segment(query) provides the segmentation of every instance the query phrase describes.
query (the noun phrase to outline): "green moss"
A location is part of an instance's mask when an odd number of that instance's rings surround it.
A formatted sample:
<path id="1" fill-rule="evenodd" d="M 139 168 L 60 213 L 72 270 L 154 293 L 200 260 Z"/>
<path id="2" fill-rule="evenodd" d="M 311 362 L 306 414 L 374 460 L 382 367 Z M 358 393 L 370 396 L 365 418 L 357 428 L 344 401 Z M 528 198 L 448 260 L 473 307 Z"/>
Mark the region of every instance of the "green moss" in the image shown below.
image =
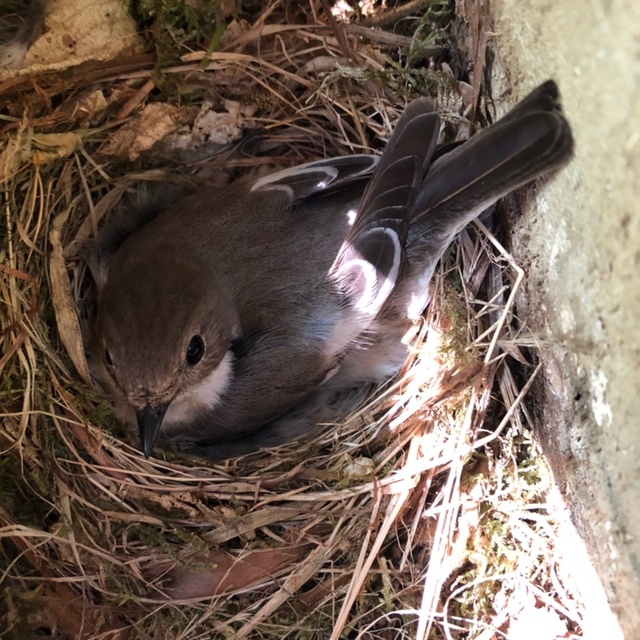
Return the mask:
<path id="1" fill-rule="evenodd" d="M 141 0 L 131 3 L 131 11 L 142 32 L 146 33 L 157 57 L 155 79 L 158 88 L 170 95 L 177 95 L 177 79 L 162 74 L 162 68 L 175 62 L 181 55 L 194 51 L 205 51 L 209 56 L 218 45 L 226 27 L 222 0 L 215 1 L 199 0 L 188 2 L 181 0 Z"/>
<path id="2" fill-rule="evenodd" d="M 462 295 L 463 288 L 457 272 L 452 272 L 445 281 L 444 294 L 439 301 L 440 310 L 450 323 L 450 329 L 444 333 L 442 342 L 441 353 L 447 355 L 460 364 L 469 364 L 477 358 L 477 351 L 469 341 L 468 316 L 468 311 Z"/>
<path id="3" fill-rule="evenodd" d="M 412 66 L 416 60 L 422 59 L 425 48 L 443 41 L 449 36 L 447 30 L 454 15 L 453 6 L 451 3 L 443 2 L 431 4 L 423 14 L 417 26 L 411 35 L 411 44 L 407 58 L 407 67 Z"/>

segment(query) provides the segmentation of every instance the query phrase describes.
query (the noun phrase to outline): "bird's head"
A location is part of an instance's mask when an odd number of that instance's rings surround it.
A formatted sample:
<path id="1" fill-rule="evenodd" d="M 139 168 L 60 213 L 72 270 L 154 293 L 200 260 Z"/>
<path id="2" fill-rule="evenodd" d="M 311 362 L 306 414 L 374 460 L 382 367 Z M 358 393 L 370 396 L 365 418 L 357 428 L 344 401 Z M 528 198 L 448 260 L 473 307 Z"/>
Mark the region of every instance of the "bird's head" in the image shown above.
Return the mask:
<path id="1" fill-rule="evenodd" d="M 213 406 L 228 386 L 232 372 L 232 344 L 239 334 L 239 323 L 231 292 L 226 290 L 219 273 L 204 261 L 193 255 L 171 255 L 170 247 L 162 248 L 155 247 L 151 256 L 141 245 L 125 243 L 112 259 L 99 295 L 97 325 L 98 343 L 104 364 L 118 389 L 135 412 L 139 431 L 142 451 L 148 458 L 157 439 L 165 416 L 174 423 L 193 415 L 199 409 Z"/>

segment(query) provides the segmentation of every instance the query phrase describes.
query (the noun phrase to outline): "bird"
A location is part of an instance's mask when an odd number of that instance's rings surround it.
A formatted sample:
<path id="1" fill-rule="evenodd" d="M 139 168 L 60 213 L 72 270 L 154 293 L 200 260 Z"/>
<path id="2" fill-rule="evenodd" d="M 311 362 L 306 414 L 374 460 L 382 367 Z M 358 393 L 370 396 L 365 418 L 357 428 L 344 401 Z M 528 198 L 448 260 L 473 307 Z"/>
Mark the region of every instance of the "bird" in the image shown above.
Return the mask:
<path id="1" fill-rule="evenodd" d="M 321 424 L 345 414 L 368 386 L 396 376 L 408 354 L 402 338 L 429 303 L 429 283 L 437 263 L 457 234 L 483 211 L 512 190 L 569 162 L 574 145 L 570 126 L 562 111 L 557 84 L 551 79 L 535 89 L 501 119 L 457 145 L 437 146 L 442 122 L 430 98 L 420 97 L 406 105 L 381 155 L 357 154 L 313 161 L 248 181 L 239 180 L 223 187 L 199 185 L 185 195 L 146 207 L 144 214 L 113 231 L 99 233 L 87 255 L 97 292 L 88 357 L 93 377 L 112 400 L 118 414 L 139 433 L 141 451 L 148 459 L 156 446 L 211 460 L 236 457 L 311 437 Z"/>

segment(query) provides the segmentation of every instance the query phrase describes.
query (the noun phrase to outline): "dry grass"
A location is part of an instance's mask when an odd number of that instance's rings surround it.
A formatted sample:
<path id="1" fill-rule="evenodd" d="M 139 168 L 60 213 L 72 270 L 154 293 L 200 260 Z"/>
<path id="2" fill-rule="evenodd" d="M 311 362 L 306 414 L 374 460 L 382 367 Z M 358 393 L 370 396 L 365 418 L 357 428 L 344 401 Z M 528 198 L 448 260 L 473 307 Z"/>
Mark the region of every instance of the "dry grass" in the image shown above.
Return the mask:
<path id="1" fill-rule="evenodd" d="M 84 69 L 64 79 L 53 75 L 9 83 L 16 119 L 4 119 L 0 172 L 3 201 L 0 356 L 2 424 L 0 431 L 0 577 L 4 608 L 0 621 L 9 637 L 108 638 L 504 638 L 532 610 L 545 610 L 571 638 L 580 628 L 581 608 L 555 575 L 554 518 L 544 499 L 552 483 L 528 433 L 532 421 L 522 401 L 537 370 L 530 364 L 533 341 L 523 336 L 512 305 L 523 273 L 482 224 L 466 232 L 448 255 L 433 283 L 435 301 L 414 338 L 414 351 L 400 379 L 377 392 L 373 400 L 311 444 L 211 466 L 173 457 L 145 460 L 89 383 L 77 312 L 88 290 L 81 247 L 135 181 L 164 179 L 165 152 L 141 153 L 139 160 L 116 155 L 141 137 L 143 108 L 160 101 L 169 123 L 192 126 L 206 100 L 220 112 L 225 98 L 256 107 L 252 115 L 235 114 L 232 124 L 261 129 L 251 158 L 229 151 L 179 162 L 182 172 L 225 181 L 253 166 L 274 166 L 379 147 L 405 102 L 416 92 L 439 91 L 450 122 L 465 122 L 456 91 L 445 101 L 443 89 L 457 84 L 420 63 L 409 65 L 408 51 L 436 46 L 394 34 L 331 27 L 309 9 L 274 3 L 228 31 L 215 53 L 187 53 L 159 73 L 148 56 Z M 386 58 L 400 50 L 400 63 Z"/>

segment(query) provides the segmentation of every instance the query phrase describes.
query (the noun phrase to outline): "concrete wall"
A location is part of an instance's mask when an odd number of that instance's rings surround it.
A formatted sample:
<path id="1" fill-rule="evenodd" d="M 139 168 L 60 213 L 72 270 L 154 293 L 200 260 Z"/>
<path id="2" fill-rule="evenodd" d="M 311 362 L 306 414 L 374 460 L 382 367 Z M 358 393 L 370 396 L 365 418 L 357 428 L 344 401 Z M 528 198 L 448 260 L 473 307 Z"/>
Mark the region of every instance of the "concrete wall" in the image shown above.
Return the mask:
<path id="1" fill-rule="evenodd" d="M 541 340 L 545 372 L 536 391 L 536 409 L 542 419 L 541 438 L 559 484 L 570 505 L 577 528 L 585 540 L 626 638 L 640 638 L 640 127 L 640 3 L 635 0 L 494 0 L 495 34 L 492 44 L 510 74 L 514 102 L 541 80 L 552 77 L 558 80 L 576 140 L 576 157 L 572 164 L 531 202 L 515 230 L 513 251 L 528 272 L 528 284 L 520 303 L 520 313 Z"/>

